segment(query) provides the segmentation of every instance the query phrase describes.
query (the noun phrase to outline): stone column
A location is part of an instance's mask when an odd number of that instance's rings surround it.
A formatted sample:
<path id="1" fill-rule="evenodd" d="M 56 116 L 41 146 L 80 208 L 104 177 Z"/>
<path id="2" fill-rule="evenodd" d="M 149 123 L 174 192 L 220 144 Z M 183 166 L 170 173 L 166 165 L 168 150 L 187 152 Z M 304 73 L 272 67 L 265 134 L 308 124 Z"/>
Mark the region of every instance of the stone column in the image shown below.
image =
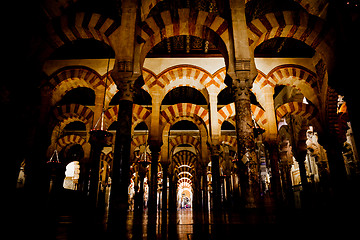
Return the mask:
<path id="1" fill-rule="evenodd" d="M 220 175 L 219 156 L 219 145 L 211 145 L 211 160 L 212 166 L 211 164 L 212 174 L 212 180 L 213 200 L 213 209 L 218 211 L 221 207 L 221 188 Z"/>
<path id="2" fill-rule="evenodd" d="M 161 147 L 160 143 L 150 141 L 150 145 L 149 146 L 151 153 L 151 166 L 150 175 L 151 173 L 150 179 L 149 188 L 148 209 L 149 213 L 156 213 L 157 205 L 157 187 L 158 179 L 157 181 L 158 169 L 158 163 Z"/>
<path id="3" fill-rule="evenodd" d="M 294 203 L 294 199 L 292 187 L 291 174 L 291 170 L 292 160 L 292 156 L 289 156 L 289 151 L 290 153 L 289 146 L 289 141 L 287 140 L 283 140 L 280 144 L 280 148 L 279 155 L 281 166 L 281 177 L 283 189 L 285 196 L 285 203 L 291 207 Z"/>
<path id="4" fill-rule="evenodd" d="M 276 203 L 280 203 L 282 200 L 282 193 L 280 177 L 279 164 L 279 155 L 278 142 L 275 140 L 267 140 L 267 145 L 269 153 L 271 170 L 271 186 L 274 199 Z"/>
<path id="5" fill-rule="evenodd" d="M 303 191 L 308 192 L 308 184 L 306 172 L 305 163 L 307 152 L 307 146 L 306 142 L 307 138 L 306 134 L 308 126 L 307 125 L 305 120 L 303 120 L 301 126 L 301 128 L 298 134 L 298 138 L 296 144 L 295 155 L 297 163 L 298 161 L 300 171 L 300 175 L 303 189 Z"/>
<path id="6" fill-rule="evenodd" d="M 264 108 L 266 117 L 268 121 L 265 126 L 266 130 L 264 133 L 265 140 L 270 154 L 271 174 L 272 176 L 271 180 L 272 190 L 273 195 L 276 201 L 281 199 L 281 189 L 279 167 L 278 143 L 277 138 L 278 134 L 276 116 L 275 117 L 274 101 L 273 97 L 274 93 L 274 89 L 271 85 L 267 85 L 262 88 L 261 92 L 263 93 L 259 96 L 258 100 Z"/>
<path id="7" fill-rule="evenodd" d="M 115 228 L 121 224 L 125 225 L 126 219 L 126 215 L 128 207 L 128 187 L 130 179 L 129 172 L 130 174 L 130 160 L 131 138 L 131 132 L 133 108 L 134 78 L 122 78 L 114 74 L 113 78 L 118 88 L 121 95 L 118 105 L 118 122 L 116 131 L 114 151 L 112 175 L 112 181 L 109 211 L 109 220 L 110 224 L 109 226 L 112 230 L 119 231 L 124 231 L 124 229 L 120 230 Z"/>
<path id="8" fill-rule="evenodd" d="M 167 162 L 163 162 L 161 163 L 163 170 L 163 175 L 162 198 L 162 209 L 163 213 L 167 211 L 167 202 L 168 198 L 167 191 L 167 185 L 168 171 L 169 163 Z"/>
<path id="9" fill-rule="evenodd" d="M 200 185 L 199 185 L 201 193 L 200 197 L 201 201 L 200 205 L 201 210 L 205 212 L 208 211 L 208 191 L 207 172 L 207 164 L 202 162 L 201 162 L 197 165 L 199 166 L 197 170 L 198 174 L 200 178 Z"/>
<path id="10" fill-rule="evenodd" d="M 175 172 L 170 170 L 169 177 L 169 212 L 173 213 L 175 212 L 176 214 L 176 207 L 177 209 L 176 202 L 176 193 L 177 179 L 176 174 L 172 173 Z"/>
<path id="11" fill-rule="evenodd" d="M 229 208 L 232 206 L 232 202 L 231 184 L 231 169 L 233 164 L 232 163 L 229 158 L 229 146 L 225 145 L 223 145 L 223 154 L 224 160 L 225 162 L 223 166 L 225 168 L 223 169 L 224 177 L 223 175 L 224 181 L 224 199 L 225 207 Z"/>
<path id="12" fill-rule="evenodd" d="M 252 118 L 250 99 L 250 89 L 252 85 L 252 81 L 249 80 L 247 71 L 240 71 L 240 74 L 236 74 L 237 79 L 233 79 L 232 89 L 235 97 L 235 106 L 236 116 L 235 114 L 238 154 L 238 159 L 237 163 L 239 168 L 243 168 L 242 163 L 247 167 L 248 183 L 241 182 L 242 195 L 245 195 L 246 203 L 245 207 L 250 208 L 258 207 L 260 195 L 259 186 L 259 165 L 255 150 L 255 145 L 253 129 L 254 125 Z M 243 65 L 250 65 L 250 59 L 248 63 L 245 59 Z M 246 189 L 242 186 L 247 185 Z M 240 179 L 244 181 L 244 178 Z"/>
<path id="13" fill-rule="evenodd" d="M 86 195 L 89 197 L 90 207 L 97 207 L 98 194 L 99 180 L 99 169 L 101 152 L 105 146 L 109 145 L 110 139 L 111 141 L 112 134 L 106 131 L 102 130 L 94 130 L 90 132 L 90 137 L 89 141 L 91 145 L 90 159 L 89 166 L 88 174 L 89 178 L 87 184 L 86 191 Z"/>
<path id="14" fill-rule="evenodd" d="M 135 210 L 137 213 L 141 213 L 143 212 L 144 204 L 144 180 L 147 170 L 147 165 L 150 163 L 143 161 L 139 161 L 138 164 L 138 172 L 140 180 L 139 192 L 137 193 L 135 193 Z"/>

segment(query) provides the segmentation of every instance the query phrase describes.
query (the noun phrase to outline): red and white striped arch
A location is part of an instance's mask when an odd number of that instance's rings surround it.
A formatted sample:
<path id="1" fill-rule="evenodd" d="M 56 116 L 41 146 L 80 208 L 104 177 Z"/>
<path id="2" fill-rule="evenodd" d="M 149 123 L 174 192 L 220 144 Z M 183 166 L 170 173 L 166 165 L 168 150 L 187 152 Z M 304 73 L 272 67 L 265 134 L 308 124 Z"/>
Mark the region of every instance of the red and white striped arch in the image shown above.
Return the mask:
<path id="1" fill-rule="evenodd" d="M 231 117 L 235 116 L 235 104 L 233 103 L 231 103 L 221 108 L 218 112 L 218 122 L 220 126 L 222 125 L 224 121 Z M 267 122 L 268 121 L 265 116 L 265 111 L 259 107 L 255 105 L 251 104 L 251 109 L 256 121 L 259 125 L 260 127 L 264 127 L 264 126 Z"/>
<path id="2" fill-rule="evenodd" d="M 289 64 L 284 64 L 286 65 L 281 65 L 274 68 L 266 75 L 259 71 L 259 73 L 253 84 L 252 90 L 256 96 L 261 96 L 263 87 L 269 86 L 274 89 L 276 85 L 283 85 L 290 86 L 296 88 L 309 100 L 316 106 L 319 104 L 317 87 L 317 79 L 316 74 L 304 67 L 299 65 Z M 261 102 L 259 103 L 263 105 L 265 103 Z M 261 101 L 261 98 L 258 99 Z"/>
<path id="3" fill-rule="evenodd" d="M 199 150 L 200 148 L 200 142 L 195 138 L 189 135 L 181 135 L 174 138 L 173 137 L 170 141 L 171 149 L 181 144 L 189 144 L 193 146 L 197 149 Z"/>
<path id="4" fill-rule="evenodd" d="M 113 44 L 110 38 L 111 36 L 120 25 L 120 22 L 115 21 L 102 15 L 95 13 L 88 13 L 81 12 L 71 15 L 64 15 L 59 18 L 54 18 L 54 20 L 48 24 L 47 29 L 49 35 L 49 39 L 50 43 L 53 48 L 58 48 L 67 43 L 75 40 L 82 39 L 95 39 L 104 42 L 113 48 Z"/>
<path id="5" fill-rule="evenodd" d="M 139 123 L 143 121 L 146 123 L 149 116 L 150 116 L 151 112 L 151 111 L 137 104 L 133 104 L 133 108 L 132 125 L 132 129 Z M 105 120 L 109 127 L 114 121 L 117 121 L 118 115 L 118 105 L 114 105 L 116 106 L 111 107 L 105 111 Z"/>
<path id="6" fill-rule="evenodd" d="M 51 91 L 51 105 L 55 105 L 65 94 L 73 89 L 80 87 L 85 87 L 94 90 L 96 95 L 99 89 L 99 88 L 105 86 L 105 75 L 101 76 L 94 70 L 87 67 L 81 66 L 72 66 L 70 67 L 66 67 L 59 70 L 52 75 L 46 85 L 50 87 Z M 106 101 L 109 102 L 113 94 L 107 91 Z M 108 86 L 111 84 L 110 79 L 108 82 Z"/>
<path id="7" fill-rule="evenodd" d="M 280 12 L 268 13 L 252 21 L 247 23 L 248 27 L 249 45 L 254 49 L 263 42 L 270 39 L 278 37 L 283 37 L 292 38 L 303 42 L 314 49 L 318 60 L 323 59 L 329 69 L 333 63 L 333 47 L 335 38 L 331 29 L 321 18 L 311 15 L 304 11 L 278 11 Z"/>
<path id="8" fill-rule="evenodd" d="M 162 123 L 168 123 L 172 122 L 175 118 L 186 116 L 191 117 L 194 115 L 198 116 L 201 120 L 202 119 L 208 130 L 209 128 L 209 115 L 207 110 L 202 107 L 195 104 L 189 103 L 179 103 L 170 106 L 162 111 L 161 112 L 160 114 L 162 119 Z"/>
<path id="9" fill-rule="evenodd" d="M 160 12 L 153 16 L 147 17 L 140 25 L 141 31 L 138 37 L 142 40 L 143 43 L 141 47 L 141 63 L 143 62 L 148 52 L 157 44 L 166 38 L 182 35 L 187 35 L 199 37 L 203 39 L 207 39 L 214 43 L 218 43 L 220 51 L 225 52 L 229 52 L 229 34 L 227 21 L 215 13 L 210 13 L 187 8 L 182 8 L 180 9 L 175 9 L 176 13 L 172 13 L 171 11 L 167 10 Z"/>
<path id="10" fill-rule="evenodd" d="M 313 106 L 309 104 L 306 104 L 298 102 L 290 102 L 284 104 L 277 108 L 275 114 L 276 112 L 277 121 L 281 121 L 279 120 L 288 114 L 299 116 L 300 116 L 309 120 L 310 120 L 315 117 L 317 113 L 317 109 Z"/>

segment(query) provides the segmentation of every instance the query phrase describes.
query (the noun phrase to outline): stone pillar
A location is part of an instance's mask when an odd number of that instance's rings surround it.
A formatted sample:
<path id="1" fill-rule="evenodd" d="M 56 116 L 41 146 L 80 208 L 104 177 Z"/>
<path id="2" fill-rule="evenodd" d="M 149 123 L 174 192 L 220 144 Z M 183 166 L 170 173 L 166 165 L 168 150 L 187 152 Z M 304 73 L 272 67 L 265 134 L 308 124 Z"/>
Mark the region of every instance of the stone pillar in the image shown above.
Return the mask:
<path id="1" fill-rule="evenodd" d="M 213 206 L 212 206 L 214 210 L 219 210 L 221 207 L 221 188 L 220 175 L 219 156 L 219 145 L 211 145 L 211 160 L 212 166 L 211 164 L 212 174 L 212 180 L 213 200 Z"/>
<path id="2" fill-rule="evenodd" d="M 225 205 L 224 206 L 228 208 L 232 206 L 232 202 L 231 183 L 231 169 L 233 164 L 230 160 L 229 155 L 229 146 L 227 145 L 223 145 L 223 155 L 225 163 L 224 163 L 223 167 L 224 167 L 223 171 L 224 177 L 223 175 L 224 186 L 224 190 L 223 188 L 224 194 L 224 201 Z"/>
<path id="3" fill-rule="evenodd" d="M 201 193 L 200 198 L 201 200 L 200 207 L 204 212 L 208 211 L 208 191 L 207 172 L 207 164 L 202 162 L 200 162 L 198 166 L 199 166 L 197 170 L 200 178 L 200 185 L 199 185 Z"/>
<path id="4" fill-rule="evenodd" d="M 306 172 L 305 163 L 307 152 L 307 146 L 306 142 L 307 138 L 306 134 L 308 126 L 307 125 L 305 120 L 303 120 L 301 126 L 301 128 L 298 134 L 298 138 L 297 140 L 295 152 L 296 156 L 296 161 L 298 162 L 300 171 L 300 175 L 303 189 L 306 193 L 309 189 L 308 184 Z"/>
<path id="5" fill-rule="evenodd" d="M 297 135 L 297 138 L 295 144 L 295 150 L 293 146 L 293 152 L 297 161 L 299 165 L 300 174 L 302 190 L 302 206 L 307 207 L 309 206 L 310 202 L 309 196 L 310 192 L 310 188 L 308 183 L 305 165 L 305 163 L 307 152 L 307 147 L 306 140 L 307 142 L 307 137 L 306 133 L 308 128 L 307 122 L 306 120 L 302 120 L 301 125 L 301 127 Z M 290 123 L 294 125 L 294 122 Z"/>
<path id="6" fill-rule="evenodd" d="M 176 204 L 176 194 L 177 179 L 176 174 L 172 173 L 175 171 L 170 171 L 169 176 L 169 212 L 173 212 L 172 213 L 176 212 L 177 207 Z"/>
<path id="7" fill-rule="evenodd" d="M 157 205 L 157 187 L 158 179 L 157 181 L 158 169 L 158 163 L 161 147 L 160 143 L 150 141 L 149 147 L 151 152 L 151 164 L 149 188 L 148 207 L 149 214 L 150 213 L 156 213 Z"/>
<path id="8" fill-rule="evenodd" d="M 244 71 L 239 74 L 236 74 L 238 79 L 233 79 L 233 91 L 235 98 L 235 109 L 236 113 L 235 117 L 238 152 L 238 159 L 237 163 L 240 169 L 242 168 L 241 164 L 245 164 L 247 168 L 248 181 L 245 185 L 247 185 L 246 189 L 243 188 L 245 182 L 241 182 L 242 195 L 245 194 L 246 202 L 245 207 L 250 208 L 258 207 L 260 198 L 259 173 L 259 165 L 255 150 L 255 145 L 253 129 L 254 125 L 252 118 L 250 99 L 250 90 L 252 82 L 247 78 L 246 71 Z M 244 178 L 240 179 L 244 181 Z"/>
<path id="9" fill-rule="evenodd" d="M 163 213 L 167 211 L 167 203 L 168 199 L 167 190 L 168 181 L 167 183 L 168 174 L 168 170 L 169 164 L 168 162 L 163 162 L 161 163 L 163 170 L 163 178 L 162 195 L 162 209 Z"/>
<path id="10" fill-rule="evenodd" d="M 109 215 L 109 226 L 112 230 L 119 231 L 125 231 L 124 229 L 120 230 L 116 229 L 121 223 L 125 225 L 128 206 L 128 187 L 130 179 L 129 172 L 130 174 L 130 160 L 131 138 L 131 132 L 133 108 L 133 95 L 134 91 L 133 87 L 135 79 L 131 78 L 121 78 L 116 76 L 112 76 L 121 94 L 120 100 L 118 104 L 119 108 L 118 113 L 118 122 L 116 131 L 114 151 L 112 175 L 112 182 L 110 198 Z"/>
<path id="11" fill-rule="evenodd" d="M 90 137 L 89 141 L 91 145 L 90 159 L 88 173 L 89 178 L 87 182 L 86 193 L 89 199 L 90 207 L 97 207 L 98 194 L 99 180 L 99 171 L 100 159 L 101 153 L 104 147 L 108 145 L 111 140 L 112 134 L 106 131 L 102 130 L 94 130 L 90 132 Z"/>
<path id="12" fill-rule="evenodd" d="M 135 192 L 135 201 L 134 206 L 135 204 L 134 210 L 138 213 L 142 213 L 144 208 L 144 179 L 146 175 L 147 169 L 147 167 L 149 163 L 148 161 L 141 160 L 137 162 L 138 168 L 139 179 L 140 181 L 139 192 Z"/>
<path id="13" fill-rule="evenodd" d="M 293 206 L 294 202 L 293 190 L 292 189 L 291 170 L 292 160 L 292 156 L 289 156 L 290 151 L 289 148 L 289 141 L 287 140 L 283 140 L 280 144 L 279 159 L 280 157 L 281 167 L 281 177 L 283 189 L 285 197 L 285 203 L 290 206 Z"/>
<path id="14" fill-rule="evenodd" d="M 271 170 L 271 185 L 273 196 L 274 199 L 276 203 L 280 203 L 282 200 L 282 193 L 280 177 L 279 164 L 279 155 L 278 142 L 275 140 L 267 140 L 267 145 L 269 153 Z"/>

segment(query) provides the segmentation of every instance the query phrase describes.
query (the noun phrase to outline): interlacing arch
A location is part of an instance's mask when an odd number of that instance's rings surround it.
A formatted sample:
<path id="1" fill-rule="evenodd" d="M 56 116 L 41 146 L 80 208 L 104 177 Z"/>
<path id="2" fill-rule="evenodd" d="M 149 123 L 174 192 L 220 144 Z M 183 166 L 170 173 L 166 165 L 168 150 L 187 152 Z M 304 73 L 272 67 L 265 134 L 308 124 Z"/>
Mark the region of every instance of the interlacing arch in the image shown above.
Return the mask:
<path id="1" fill-rule="evenodd" d="M 298 12 L 292 11 L 279 11 L 281 12 L 269 13 L 264 15 L 252 21 L 247 23 L 248 27 L 249 44 L 253 50 L 254 49 L 263 42 L 270 39 L 278 37 L 283 37 L 292 38 L 303 42 L 314 49 L 317 52 L 314 54 L 320 54 L 321 57 L 317 57 L 318 60 L 323 59 L 328 68 L 332 66 L 333 56 L 332 58 L 333 52 L 332 50 L 335 38 L 328 25 L 326 25 L 324 21 L 318 17 L 314 16 L 302 11 Z"/>
<path id="2" fill-rule="evenodd" d="M 140 63 L 142 64 L 148 52 L 157 44 L 163 40 L 174 36 L 187 35 L 199 37 L 203 39 L 207 39 L 211 42 L 218 46 L 219 50 L 226 56 L 229 48 L 229 38 L 228 25 L 227 21 L 215 13 L 211 13 L 187 8 L 182 8 L 172 11 L 166 10 L 157 14 L 158 15 L 147 17 L 140 25 L 141 30 L 138 38 L 141 39 L 141 56 Z M 227 62 L 227 56 L 225 60 Z"/>
<path id="3" fill-rule="evenodd" d="M 199 117 L 203 121 L 207 128 L 208 130 L 209 128 L 209 115 L 207 110 L 200 106 L 195 104 L 189 103 L 179 103 L 170 106 L 162 111 L 160 113 L 162 120 L 163 123 L 168 123 L 172 121 L 174 119 L 178 117 L 195 115 Z"/>
<path id="4" fill-rule="evenodd" d="M 133 104 L 133 108 L 132 125 L 132 130 L 133 130 L 135 126 L 139 123 L 143 121 L 147 124 L 147 120 L 151 113 L 151 111 L 137 104 Z M 115 105 L 115 106 L 108 108 L 105 112 L 105 120 L 109 127 L 114 121 L 117 121 L 118 115 L 118 105 Z"/>
<path id="5" fill-rule="evenodd" d="M 235 104 L 233 103 L 231 103 L 221 108 L 218 112 L 218 122 L 220 126 L 222 125 L 224 121 L 231 117 L 235 116 Z M 260 127 L 264 127 L 268 120 L 265 117 L 265 111 L 259 107 L 255 105 L 251 104 L 251 109 L 257 123 Z"/>
<path id="6" fill-rule="evenodd" d="M 261 96 L 261 91 L 264 87 L 269 86 L 274 89 L 276 85 L 284 85 L 293 87 L 299 89 L 304 96 L 309 100 L 316 106 L 320 105 L 317 96 L 318 93 L 316 89 L 318 88 L 317 83 L 317 79 L 316 74 L 304 67 L 299 65 L 289 64 L 284 64 L 286 65 L 281 65 L 274 68 L 266 75 L 260 71 L 253 84 L 252 90 L 256 96 Z M 260 104 L 265 105 L 261 101 Z M 259 101 L 263 100 L 260 97 Z"/>

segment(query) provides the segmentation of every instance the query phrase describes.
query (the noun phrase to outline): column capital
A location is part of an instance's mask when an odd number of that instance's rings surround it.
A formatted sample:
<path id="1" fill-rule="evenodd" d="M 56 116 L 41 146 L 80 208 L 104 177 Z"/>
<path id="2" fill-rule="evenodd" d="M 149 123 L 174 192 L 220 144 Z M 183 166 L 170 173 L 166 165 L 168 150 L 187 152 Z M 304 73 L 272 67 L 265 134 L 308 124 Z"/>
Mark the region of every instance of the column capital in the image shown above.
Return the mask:
<path id="1" fill-rule="evenodd" d="M 133 97 L 135 92 L 134 85 L 135 80 L 131 79 L 121 79 L 123 80 L 119 80 L 115 81 L 116 84 L 119 91 L 120 96 L 120 100 L 126 100 L 133 101 Z"/>
<path id="2" fill-rule="evenodd" d="M 250 79 L 235 79 L 233 80 L 232 89 L 234 93 L 235 101 L 241 100 L 250 101 L 250 90 L 252 86 L 252 85 L 249 80 Z"/>
<path id="3" fill-rule="evenodd" d="M 165 168 L 168 169 L 169 168 L 170 162 L 166 161 L 161 161 L 160 163 L 164 170 Z"/>
<path id="4" fill-rule="evenodd" d="M 152 154 L 153 153 L 160 153 L 162 144 L 161 142 L 156 140 L 151 140 L 150 138 L 149 143 L 149 148 Z"/>
<path id="5" fill-rule="evenodd" d="M 209 144 L 209 148 L 212 156 L 218 156 L 220 152 L 220 145 L 216 144 Z"/>
<path id="6" fill-rule="evenodd" d="M 133 96 L 136 90 L 134 84 L 136 80 L 140 75 L 141 74 L 135 73 L 134 73 L 133 69 L 134 69 L 133 65 L 134 65 L 132 61 L 126 60 L 117 60 L 119 59 L 115 60 L 114 68 L 111 74 L 111 76 L 118 89 L 120 93 L 120 100 L 126 100 L 133 101 Z"/>

